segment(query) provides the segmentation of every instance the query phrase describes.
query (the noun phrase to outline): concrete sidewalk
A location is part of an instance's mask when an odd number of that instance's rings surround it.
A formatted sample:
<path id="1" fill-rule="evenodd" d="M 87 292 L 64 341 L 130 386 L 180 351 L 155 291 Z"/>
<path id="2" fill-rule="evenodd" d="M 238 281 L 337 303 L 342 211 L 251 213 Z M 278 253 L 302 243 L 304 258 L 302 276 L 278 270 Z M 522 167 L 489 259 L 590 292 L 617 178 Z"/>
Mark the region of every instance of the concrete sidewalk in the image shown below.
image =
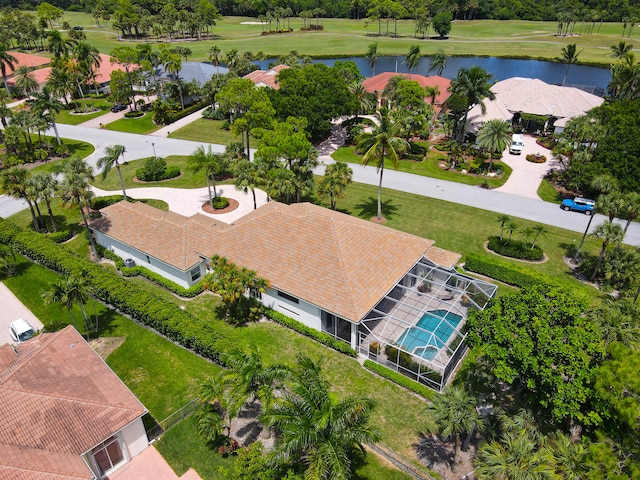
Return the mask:
<path id="1" fill-rule="evenodd" d="M 151 133 L 150 135 L 160 137 L 169 137 L 170 132 L 174 132 L 183 127 L 202 117 L 203 108 L 179 120 L 156 131 Z"/>

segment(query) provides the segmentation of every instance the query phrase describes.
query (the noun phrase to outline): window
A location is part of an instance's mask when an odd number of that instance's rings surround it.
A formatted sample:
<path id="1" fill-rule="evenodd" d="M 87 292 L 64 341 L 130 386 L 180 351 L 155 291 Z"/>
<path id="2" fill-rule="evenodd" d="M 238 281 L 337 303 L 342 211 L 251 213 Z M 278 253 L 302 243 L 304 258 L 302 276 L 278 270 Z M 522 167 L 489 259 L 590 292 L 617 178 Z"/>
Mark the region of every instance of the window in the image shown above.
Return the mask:
<path id="1" fill-rule="evenodd" d="M 201 273 L 199 265 L 190 270 L 191 278 L 191 280 L 194 281 L 200 278 L 201 277 Z"/>
<path id="2" fill-rule="evenodd" d="M 260 300 L 262 299 L 262 295 L 259 288 L 251 287 L 249 289 L 249 296 L 256 299 Z"/>
<path id="3" fill-rule="evenodd" d="M 125 458 L 121 449 L 117 436 L 112 436 L 104 442 L 92 449 L 91 453 L 99 469 L 102 476 L 125 460 Z"/>
<path id="4" fill-rule="evenodd" d="M 299 302 L 299 299 L 295 297 L 284 292 L 282 292 L 278 290 L 277 293 L 278 296 L 282 298 L 286 299 L 296 304 L 300 303 Z"/>
<path id="5" fill-rule="evenodd" d="M 151 263 L 150 260 L 150 259 L 149 255 L 146 255 L 146 259 L 147 263 Z"/>

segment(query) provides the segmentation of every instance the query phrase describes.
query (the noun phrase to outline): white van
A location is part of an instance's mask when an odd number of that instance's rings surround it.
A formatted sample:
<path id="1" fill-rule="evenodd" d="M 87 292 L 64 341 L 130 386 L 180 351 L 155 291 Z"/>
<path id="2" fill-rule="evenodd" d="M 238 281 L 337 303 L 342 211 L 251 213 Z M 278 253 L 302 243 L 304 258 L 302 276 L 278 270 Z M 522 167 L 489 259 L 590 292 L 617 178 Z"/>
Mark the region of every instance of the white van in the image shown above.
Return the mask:
<path id="1" fill-rule="evenodd" d="M 522 153 L 523 148 L 524 144 L 523 143 L 523 139 L 522 135 L 518 134 L 513 134 L 512 137 L 511 144 L 509 148 L 509 153 L 518 155 Z"/>

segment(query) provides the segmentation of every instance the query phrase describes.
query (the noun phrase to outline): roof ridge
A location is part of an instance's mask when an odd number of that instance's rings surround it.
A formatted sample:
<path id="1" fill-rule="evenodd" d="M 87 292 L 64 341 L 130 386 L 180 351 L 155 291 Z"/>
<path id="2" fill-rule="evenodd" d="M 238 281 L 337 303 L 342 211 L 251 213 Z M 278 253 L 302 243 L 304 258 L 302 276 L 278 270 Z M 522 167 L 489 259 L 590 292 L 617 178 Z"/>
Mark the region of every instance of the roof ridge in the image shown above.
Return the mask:
<path id="1" fill-rule="evenodd" d="M 51 341 L 61 335 L 61 333 L 71 326 L 69 325 L 63 329 L 56 332 L 46 333 L 42 333 L 33 338 L 42 342 L 38 348 L 34 342 L 22 350 L 24 352 L 16 351 L 16 360 L 14 361 L 4 369 L 0 371 L 0 386 L 1 386 L 25 365 L 32 361 L 42 350 L 44 347 L 51 343 Z"/>
<path id="2" fill-rule="evenodd" d="M 345 264 L 343 260 L 342 251 L 342 241 L 336 230 L 336 222 L 337 218 L 326 216 L 325 217 L 329 222 L 331 229 L 332 234 L 334 237 L 334 241 L 337 246 L 338 255 L 338 259 L 342 270 L 341 278 L 348 278 L 347 274 L 347 270 Z M 353 300 L 353 294 L 350 281 L 345 282 L 348 293 L 347 297 L 350 305 L 351 314 L 351 318 L 355 318 L 356 309 L 355 308 L 355 303 Z M 314 215 L 319 216 L 318 213 Z"/>

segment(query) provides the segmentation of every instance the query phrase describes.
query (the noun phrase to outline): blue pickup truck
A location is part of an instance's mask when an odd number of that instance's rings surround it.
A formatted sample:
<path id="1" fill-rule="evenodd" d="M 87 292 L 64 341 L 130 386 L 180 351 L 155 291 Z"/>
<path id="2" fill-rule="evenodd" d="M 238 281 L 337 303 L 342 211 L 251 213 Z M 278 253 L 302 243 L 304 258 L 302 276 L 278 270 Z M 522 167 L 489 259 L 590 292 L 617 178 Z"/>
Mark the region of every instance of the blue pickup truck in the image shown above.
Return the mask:
<path id="1" fill-rule="evenodd" d="M 573 198 L 575 199 L 566 199 L 562 201 L 561 207 L 563 210 L 568 211 L 572 210 L 584 213 L 586 215 L 590 215 L 594 213 L 595 209 L 595 202 L 594 200 L 578 197 Z"/>

